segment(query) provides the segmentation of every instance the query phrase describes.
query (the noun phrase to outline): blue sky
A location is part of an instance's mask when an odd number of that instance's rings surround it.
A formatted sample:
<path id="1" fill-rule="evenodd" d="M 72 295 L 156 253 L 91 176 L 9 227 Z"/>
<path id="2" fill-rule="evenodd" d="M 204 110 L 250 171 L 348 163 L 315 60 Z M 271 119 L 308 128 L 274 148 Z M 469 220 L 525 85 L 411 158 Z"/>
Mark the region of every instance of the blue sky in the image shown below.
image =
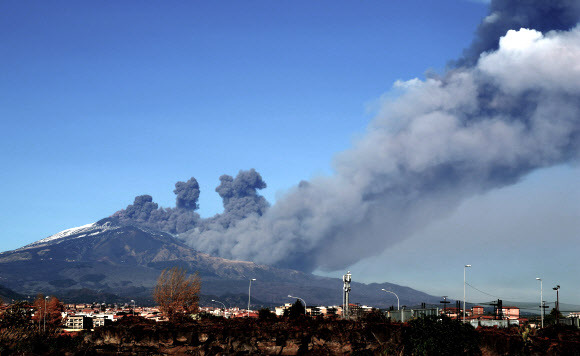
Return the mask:
<path id="1" fill-rule="evenodd" d="M 4 201 L 0 213 L 0 250 L 13 249 L 71 227 L 91 223 L 128 205 L 137 194 L 150 194 L 162 206 L 174 206 L 173 183 L 194 176 L 201 185 L 200 214 L 207 217 L 221 211 L 221 200 L 214 190 L 222 174 L 234 175 L 241 169 L 255 168 L 269 185 L 263 193 L 272 204 L 279 194 L 304 179 L 331 173 L 332 156 L 348 147 L 374 116 L 373 105 L 396 81 L 422 77 L 426 71 L 443 72 L 447 62 L 458 57 L 469 44 L 477 25 L 487 13 L 486 3 L 463 0 L 425 1 L 332 1 L 175 1 L 74 2 L 70 1 L 0 1 L 0 117 L 2 121 L 0 193 Z M 580 176 L 578 168 L 557 167 L 532 174 L 520 184 L 469 200 L 454 214 L 378 257 L 359 264 L 352 269 L 367 281 L 392 281 L 432 293 L 461 295 L 462 258 L 448 258 L 458 266 L 444 265 L 436 282 L 417 267 L 434 262 L 431 257 L 406 267 L 400 266 L 408 250 L 457 231 L 458 220 L 476 229 L 481 208 L 502 212 L 530 210 L 523 220 L 539 215 L 549 224 L 562 215 L 547 206 L 579 213 L 574 184 Z M 538 258 L 538 235 L 529 246 L 517 245 L 525 254 L 486 258 L 491 265 L 503 258 L 512 259 L 529 273 L 530 257 Z M 489 222 L 506 235 L 515 228 L 502 224 L 501 214 Z M 564 229 L 567 242 L 578 232 L 578 223 L 568 222 Z M 528 209 L 528 196 L 537 196 L 547 205 Z M 391 272 L 398 267 L 407 271 L 401 274 Z M 492 285 L 488 275 L 485 285 Z"/>
<path id="2" fill-rule="evenodd" d="M 0 33 L 2 76 L 0 88 L 0 114 L 3 118 L 2 159 L 2 195 L 6 202 L 3 209 L 3 249 L 13 248 L 60 230 L 106 216 L 132 202 L 135 195 L 147 193 L 164 206 L 174 205 L 173 183 L 194 176 L 201 183 L 200 213 L 207 217 L 221 211 L 221 200 L 214 190 L 222 174 L 234 175 L 241 169 L 257 168 L 270 187 L 263 193 L 273 202 L 277 192 L 318 174 L 329 173 L 332 155 L 348 147 L 354 134 L 363 131 L 373 114 L 366 109 L 397 80 L 421 76 L 427 69 L 441 69 L 469 43 L 474 28 L 486 11 L 483 5 L 462 0 L 437 3 L 373 1 L 362 4 L 350 2 L 275 2 L 268 1 L 226 2 L 219 5 L 206 2 L 176 2 L 170 5 L 153 1 L 106 3 L 44 2 L 3 1 L 0 5 Z"/>

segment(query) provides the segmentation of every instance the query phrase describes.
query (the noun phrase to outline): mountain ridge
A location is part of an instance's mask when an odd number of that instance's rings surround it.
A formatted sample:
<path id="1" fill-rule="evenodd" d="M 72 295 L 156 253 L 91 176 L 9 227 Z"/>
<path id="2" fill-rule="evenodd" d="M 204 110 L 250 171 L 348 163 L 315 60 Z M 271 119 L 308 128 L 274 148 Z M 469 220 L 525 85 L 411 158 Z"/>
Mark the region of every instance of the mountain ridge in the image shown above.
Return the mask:
<path id="1" fill-rule="evenodd" d="M 171 234 L 134 225 L 121 224 L 114 218 L 106 218 L 93 223 L 65 230 L 17 249 L 0 253 L 0 274 L 5 277 L 4 284 L 19 293 L 28 295 L 36 293 L 76 293 L 80 290 L 93 290 L 97 293 L 111 293 L 122 298 L 151 300 L 151 291 L 161 271 L 166 268 L 176 266 L 181 267 L 192 273 L 197 272 L 202 279 L 202 295 L 247 294 L 249 278 L 257 278 L 252 285 L 252 295 L 265 303 L 277 304 L 288 302 L 287 294 L 297 295 L 314 304 L 335 305 L 342 303 L 342 281 L 337 278 L 324 277 L 288 269 L 282 269 L 247 261 L 236 261 L 208 255 L 195 250 Z M 410 288 L 389 283 L 367 284 L 352 282 L 351 301 L 370 305 L 385 306 L 394 304 L 379 289 L 386 288 L 397 293 L 404 304 L 437 303 L 437 298 Z"/>

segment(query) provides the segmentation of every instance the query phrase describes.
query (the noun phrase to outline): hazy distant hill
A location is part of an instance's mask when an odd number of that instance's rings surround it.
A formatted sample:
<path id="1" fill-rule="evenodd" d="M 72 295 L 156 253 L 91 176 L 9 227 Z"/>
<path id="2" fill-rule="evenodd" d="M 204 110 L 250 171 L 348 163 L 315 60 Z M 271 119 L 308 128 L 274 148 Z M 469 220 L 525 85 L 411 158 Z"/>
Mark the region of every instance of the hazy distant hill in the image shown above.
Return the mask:
<path id="1" fill-rule="evenodd" d="M 13 300 L 22 300 L 26 298 L 26 297 L 4 286 L 0 285 L 0 299 L 5 302 L 9 303 Z"/>
<path id="2" fill-rule="evenodd" d="M 181 266 L 192 272 L 198 271 L 202 279 L 202 294 L 214 296 L 230 296 L 233 301 L 242 300 L 241 296 L 247 296 L 249 279 L 256 278 L 252 285 L 252 298 L 265 304 L 278 304 L 290 301 L 287 295 L 292 294 L 304 299 L 310 304 L 338 305 L 342 303 L 342 283 L 341 279 L 321 277 L 293 270 L 276 268 L 249 262 L 227 260 L 198 252 L 169 234 L 140 227 L 120 224 L 114 219 L 108 218 L 92 224 L 66 230 L 13 251 L 0 253 L 0 273 L 6 286 L 24 295 L 33 295 L 37 293 L 54 294 L 78 300 L 92 298 L 98 301 L 117 299 L 116 301 L 135 299 L 145 301 L 151 298 L 151 291 L 161 271 L 169 266 Z M 414 305 L 422 302 L 437 303 L 440 299 L 409 288 L 387 283 L 368 285 L 354 282 L 352 286 L 351 301 L 357 303 L 378 306 L 396 305 L 396 301 L 379 289 L 385 288 L 397 293 L 401 299 L 401 304 Z"/>

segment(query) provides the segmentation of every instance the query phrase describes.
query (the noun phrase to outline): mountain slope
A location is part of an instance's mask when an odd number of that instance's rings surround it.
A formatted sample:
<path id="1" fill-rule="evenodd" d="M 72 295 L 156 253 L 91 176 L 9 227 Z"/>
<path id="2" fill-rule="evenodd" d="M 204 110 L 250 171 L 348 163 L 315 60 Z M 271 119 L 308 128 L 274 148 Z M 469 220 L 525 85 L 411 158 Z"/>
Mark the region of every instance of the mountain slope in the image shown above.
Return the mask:
<path id="1" fill-rule="evenodd" d="M 275 268 L 250 262 L 227 260 L 198 252 L 169 234 L 131 225 L 121 225 L 113 218 L 107 218 L 95 223 L 66 230 L 13 251 L 0 253 L 0 273 L 6 286 L 22 294 L 33 295 L 40 292 L 60 295 L 77 294 L 87 295 L 87 291 L 93 291 L 96 299 L 116 294 L 120 298 L 150 300 L 152 289 L 161 271 L 167 267 L 178 266 L 192 272 L 198 272 L 202 279 L 202 294 L 220 296 L 230 294 L 247 294 L 249 279 L 256 278 L 252 285 L 252 296 L 265 303 L 277 304 L 288 302 L 288 294 L 300 296 L 310 304 L 342 304 L 342 280 L 322 277 L 293 270 Z M 398 294 L 403 304 L 436 303 L 439 299 L 409 288 L 386 283 L 369 285 L 353 282 L 351 300 L 358 303 L 379 306 L 393 305 L 392 301 L 379 289 L 386 288 Z"/>
<path id="2" fill-rule="evenodd" d="M 0 285 L 0 300 L 4 302 L 9 303 L 12 301 L 17 300 L 22 300 L 26 298 L 22 295 L 4 286 Z"/>

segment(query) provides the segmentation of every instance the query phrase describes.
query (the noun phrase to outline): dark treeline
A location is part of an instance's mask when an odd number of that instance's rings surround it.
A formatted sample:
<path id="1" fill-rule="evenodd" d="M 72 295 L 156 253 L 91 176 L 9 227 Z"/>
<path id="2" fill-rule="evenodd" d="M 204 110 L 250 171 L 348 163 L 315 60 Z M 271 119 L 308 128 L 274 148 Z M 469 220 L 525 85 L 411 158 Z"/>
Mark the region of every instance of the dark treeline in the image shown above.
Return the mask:
<path id="1" fill-rule="evenodd" d="M 207 354 L 349 354 L 369 355 L 376 354 L 411 355 L 571 355 L 580 354 L 579 331 L 573 328 L 555 325 L 540 330 L 514 327 L 508 329 L 486 328 L 475 329 L 470 325 L 443 316 L 415 319 L 404 324 L 391 322 L 378 312 L 373 312 L 357 320 L 349 321 L 330 318 L 314 318 L 298 315 L 280 318 L 270 313 L 262 312 L 259 318 L 240 318 L 228 319 L 202 314 L 195 320 L 183 320 L 179 322 L 157 322 L 140 317 L 127 316 L 110 325 L 71 334 L 59 334 L 53 330 L 45 332 L 23 322 L 25 309 L 17 307 L 0 319 L 0 354 L 5 355 L 97 355 L 108 354 L 123 355 L 146 354 L 156 355 Z"/>

